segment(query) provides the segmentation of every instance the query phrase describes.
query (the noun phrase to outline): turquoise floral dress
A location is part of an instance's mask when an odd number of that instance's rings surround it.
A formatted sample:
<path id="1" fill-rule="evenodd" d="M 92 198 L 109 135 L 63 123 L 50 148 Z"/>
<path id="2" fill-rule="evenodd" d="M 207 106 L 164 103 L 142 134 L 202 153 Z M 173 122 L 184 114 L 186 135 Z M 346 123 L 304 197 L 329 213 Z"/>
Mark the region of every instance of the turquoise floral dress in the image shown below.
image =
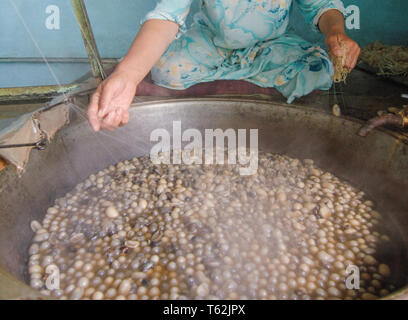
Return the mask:
<path id="1" fill-rule="evenodd" d="M 158 85 L 173 89 L 185 89 L 197 83 L 219 80 L 245 80 L 262 87 L 276 87 L 291 103 L 295 98 L 303 96 L 316 89 L 328 90 L 332 84 L 333 66 L 326 52 L 318 46 L 313 45 L 295 34 L 289 27 L 289 14 L 293 4 L 293 0 L 200 0 L 200 11 L 195 15 L 193 25 L 187 30 L 185 22 L 193 0 L 161 0 L 153 11 L 149 12 L 143 21 L 151 19 L 170 20 L 180 25 L 180 33 L 152 70 L 152 79 Z M 294 0 L 308 23 L 318 32 L 318 21 L 322 14 L 331 9 L 337 9 L 344 14 L 344 6 L 340 0 Z"/>

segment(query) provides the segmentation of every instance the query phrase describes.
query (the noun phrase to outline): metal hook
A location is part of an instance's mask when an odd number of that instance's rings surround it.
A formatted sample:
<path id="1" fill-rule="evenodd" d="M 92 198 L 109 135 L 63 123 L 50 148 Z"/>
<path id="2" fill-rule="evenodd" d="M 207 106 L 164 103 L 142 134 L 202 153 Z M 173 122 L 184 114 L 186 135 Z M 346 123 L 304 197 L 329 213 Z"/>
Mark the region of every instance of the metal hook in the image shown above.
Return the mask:
<path id="1" fill-rule="evenodd" d="M 40 140 L 36 142 L 32 143 L 16 144 L 4 145 L 0 145 L 0 149 L 15 148 L 31 147 L 34 149 L 40 150 L 41 151 L 45 150 L 48 144 L 48 140 L 45 137 Z"/>

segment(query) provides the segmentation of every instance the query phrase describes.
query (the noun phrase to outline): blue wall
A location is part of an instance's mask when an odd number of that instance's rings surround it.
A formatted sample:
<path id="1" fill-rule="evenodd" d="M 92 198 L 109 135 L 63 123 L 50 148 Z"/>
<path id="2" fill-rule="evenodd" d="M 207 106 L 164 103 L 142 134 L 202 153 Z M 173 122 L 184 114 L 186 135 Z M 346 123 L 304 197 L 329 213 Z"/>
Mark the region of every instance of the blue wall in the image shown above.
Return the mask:
<path id="1" fill-rule="evenodd" d="M 49 57 L 87 57 L 71 5 L 71 0 L 0 0 L 2 6 L 0 12 L 0 57 L 40 57 L 39 53 L 19 19 L 11 2 L 15 3 L 32 34 L 44 54 Z M 155 5 L 156 1 L 138 0 L 85 0 L 99 49 L 103 57 L 120 57 L 124 55 L 138 30 L 141 18 Z M 345 6 L 356 5 L 360 8 L 360 29 L 349 30 L 348 33 L 362 45 L 366 44 L 377 39 L 389 44 L 401 44 L 408 45 L 408 24 L 406 16 L 408 9 L 408 0 L 344 0 Z M 0 87 L 55 84 L 54 80 L 46 66 L 42 64 L 0 63 Z M 69 83 L 89 71 L 89 66 L 85 64 L 52 64 L 53 69 L 61 83 Z M 317 43 L 323 39 L 319 36 L 312 33 L 304 24 L 303 20 L 295 10 L 292 18 L 292 22 L 296 30 L 307 39 Z M 50 5 L 57 5 L 60 11 L 60 30 L 48 30 L 45 23 L 48 16 L 45 9 Z M 197 9 L 195 4 L 193 12 Z"/>

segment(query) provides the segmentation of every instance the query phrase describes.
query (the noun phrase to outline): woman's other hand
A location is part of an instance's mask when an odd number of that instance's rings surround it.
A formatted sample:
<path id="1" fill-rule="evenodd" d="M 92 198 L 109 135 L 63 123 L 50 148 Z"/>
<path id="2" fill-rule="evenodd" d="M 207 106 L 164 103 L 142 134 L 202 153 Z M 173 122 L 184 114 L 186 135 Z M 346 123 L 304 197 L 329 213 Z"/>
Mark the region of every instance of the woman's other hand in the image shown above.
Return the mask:
<path id="1" fill-rule="evenodd" d="M 326 36 L 326 44 L 329 50 L 336 56 L 340 57 L 344 55 L 346 56 L 345 67 L 351 70 L 356 66 L 361 51 L 358 44 L 344 33 L 340 32 L 336 33 L 330 34 Z M 343 50 L 341 44 L 345 45 Z"/>
<path id="2" fill-rule="evenodd" d="M 358 44 L 353 40 L 346 35 L 345 30 L 345 25 L 344 18 L 341 12 L 336 9 L 326 11 L 320 18 L 319 23 L 319 28 L 326 38 L 325 41 L 328 48 L 334 55 L 340 57 L 344 55 L 346 56 L 345 66 L 351 70 L 356 66 L 357 61 L 360 54 L 360 48 Z M 345 53 L 341 47 L 342 42 L 344 45 Z"/>

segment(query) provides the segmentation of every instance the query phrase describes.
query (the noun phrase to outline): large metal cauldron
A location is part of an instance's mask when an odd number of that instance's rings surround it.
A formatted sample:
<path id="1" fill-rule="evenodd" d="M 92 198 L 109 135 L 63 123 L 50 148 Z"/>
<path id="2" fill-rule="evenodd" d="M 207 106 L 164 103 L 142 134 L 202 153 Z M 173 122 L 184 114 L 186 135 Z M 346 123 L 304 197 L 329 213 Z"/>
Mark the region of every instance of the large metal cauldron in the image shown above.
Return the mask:
<path id="1" fill-rule="evenodd" d="M 392 225 L 397 241 L 403 241 L 400 254 L 396 259 L 400 265 L 403 284 L 408 284 L 408 271 L 402 267 L 407 266 L 408 252 L 404 249 L 408 243 L 408 198 L 406 194 L 408 187 L 408 146 L 386 131 L 375 131 L 365 139 L 356 135 L 362 123 L 341 118 L 336 118 L 328 114 L 304 108 L 246 100 L 196 99 L 135 104 L 132 108 L 130 124 L 113 133 L 94 134 L 83 117 L 78 117 L 73 112 L 71 124 L 60 131 L 45 151 L 33 151 L 25 174 L 19 179 L 13 167 L 0 172 L 0 298 L 32 298 L 37 294 L 22 283 L 26 280 L 27 249 L 33 235 L 28 224 L 33 219 L 41 221 L 47 209 L 57 197 L 62 196 L 90 174 L 117 162 L 148 153 L 155 143 L 150 141 L 150 133 L 156 128 L 166 128 L 171 134 L 173 121 L 181 119 L 182 129 L 195 128 L 200 130 L 222 128 L 259 129 L 259 144 L 261 149 L 300 158 L 312 158 L 321 167 L 336 174 L 366 192 L 375 200 L 379 211 L 387 215 L 387 219 Z M 408 298 L 408 286 L 388 298 Z"/>

